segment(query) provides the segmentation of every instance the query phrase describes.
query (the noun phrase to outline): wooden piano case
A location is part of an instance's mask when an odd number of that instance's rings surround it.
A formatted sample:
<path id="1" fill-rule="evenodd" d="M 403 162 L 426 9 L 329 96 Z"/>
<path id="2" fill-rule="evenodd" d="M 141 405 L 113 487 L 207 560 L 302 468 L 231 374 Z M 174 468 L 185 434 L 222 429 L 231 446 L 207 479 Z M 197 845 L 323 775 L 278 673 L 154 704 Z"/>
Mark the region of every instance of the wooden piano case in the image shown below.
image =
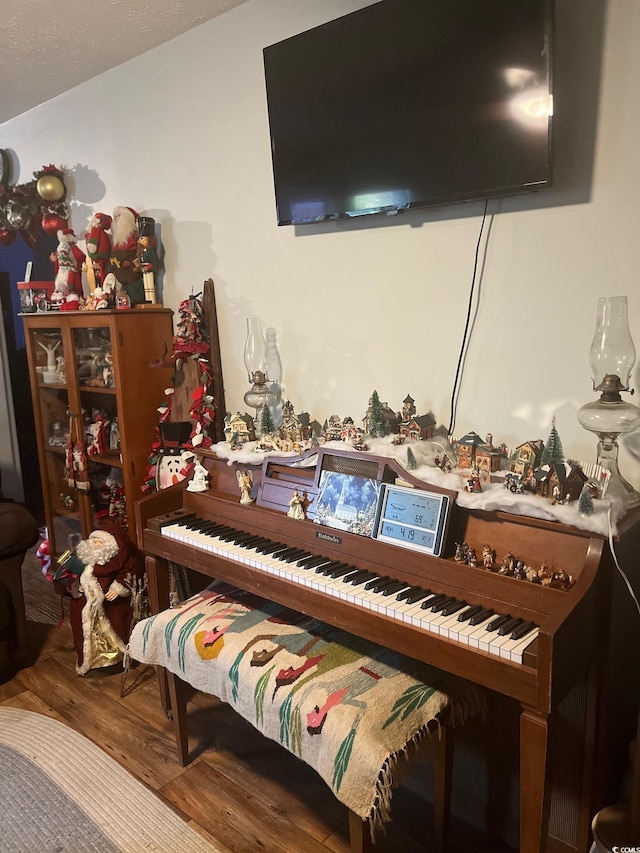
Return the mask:
<path id="1" fill-rule="evenodd" d="M 307 458 L 291 460 L 269 458 L 253 469 L 255 506 L 240 506 L 234 466 L 208 452 L 200 458 L 210 474 L 210 491 L 192 494 L 182 484 L 140 501 L 136 507 L 140 546 L 148 556 L 153 608 L 165 609 L 168 599 L 168 560 L 178 563 L 206 576 L 222 579 L 472 681 L 518 703 L 520 740 L 520 853 L 583 853 L 589 846 L 591 815 L 613 795 L 618 767 L 614 760 L 634 731 L 637 687 L 626 683 L 608 650 L 609 641 L 618 651 L 622 626 L 614 608 L 628 613 L 605 538 L 558 523 L 504 513 L 473 511 L 453 506 L 443 557 L 431 557 L 350 533 L 319 538 L 320 527 L 310 519 L 298 522 L 286 516 L 291 489 L 306 490 L 312 506 L 317 493 L 318 467 L 347 464 L 354 454 L 317 451 L 315 465 Z M 190 513 L 330 557 L 452 595 L 538 624 L 539 634 L 527 649 L 521 664 L 506 660 L 274 576 L 162 536 L 162 524 Z M 501 555 L 510 551 L 531 566 L 546 562 L 572 576 L 575 584 L 568 590 L 545 587 L 457 563 L 454 559 L 455 543 L 465 541 L 479 552 L 487 542 Z M 377 466 L 375 476 L 390 483 L 396 476 L 418 488 L 427 486 L 389 459 L 365 456 L 366 463 Z M 638 520 L 633 518 L 624 525 L 617 547 L 625 557 L 638 547 Z M 628 707 L 622 713 L 616 699 L 624 688 Z"/>

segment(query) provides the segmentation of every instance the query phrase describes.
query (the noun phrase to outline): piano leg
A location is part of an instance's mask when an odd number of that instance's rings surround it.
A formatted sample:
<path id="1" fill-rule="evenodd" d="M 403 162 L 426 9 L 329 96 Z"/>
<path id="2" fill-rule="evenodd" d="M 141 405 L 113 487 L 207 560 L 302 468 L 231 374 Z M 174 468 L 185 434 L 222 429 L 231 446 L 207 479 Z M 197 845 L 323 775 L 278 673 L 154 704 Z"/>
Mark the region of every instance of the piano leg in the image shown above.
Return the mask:
<path id="1" fill-rule="evenodd" d="M 540 853 L 544 850 L 545 834 L 549 805 L 545 799 L 545 782 L 548 741 L 548 717 L 523 707 L 520 717 L 520 853 Z"/>
<path id="2" fill-rule="evenodd" d="M 373 853 L 374 848 L 371 839 L 368 822 L 363 820 L 356 814 L 350 810 L 349 811 L 350 853 Z"/>
<path id="3" fill-rule="evenodd" d="M 145 568 L 147 573 L 149 593 L 152 614 L 158 614 L 169 607 L 169 591 L 170 587 L 168 562 L 164 559 L 147 556 L 145 560 Z M 171 706 L 166 672 L 163 667 L 157 667 L 158 674 L 161 706 L 168 716 L 171 710 Z"/>
<path id="4" fill-rule="evenodd" d="M 433 749 L 434 818 L 435 822 L 435 849 L 438 853 L 442 853 L 446 850 L 450 816 L 452 778 L 453 772 L 454 744 L 454 729 L 447 725 L 442 725 L 439 732 L 432 735 Z"/>

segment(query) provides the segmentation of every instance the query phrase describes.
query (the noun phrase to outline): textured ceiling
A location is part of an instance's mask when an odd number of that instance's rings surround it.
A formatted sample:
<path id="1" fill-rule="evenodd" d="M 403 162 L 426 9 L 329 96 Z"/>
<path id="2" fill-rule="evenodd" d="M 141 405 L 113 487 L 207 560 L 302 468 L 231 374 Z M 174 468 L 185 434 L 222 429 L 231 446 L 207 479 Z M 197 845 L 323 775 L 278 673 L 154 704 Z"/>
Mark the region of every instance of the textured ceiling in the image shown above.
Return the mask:
<path id="1" fill-rule="evenodd" d="M 239 5 L 247 0 L 92 0 L 3 0 L 2 46 L 0 50 L 0 124 L 42 103 Z"/>

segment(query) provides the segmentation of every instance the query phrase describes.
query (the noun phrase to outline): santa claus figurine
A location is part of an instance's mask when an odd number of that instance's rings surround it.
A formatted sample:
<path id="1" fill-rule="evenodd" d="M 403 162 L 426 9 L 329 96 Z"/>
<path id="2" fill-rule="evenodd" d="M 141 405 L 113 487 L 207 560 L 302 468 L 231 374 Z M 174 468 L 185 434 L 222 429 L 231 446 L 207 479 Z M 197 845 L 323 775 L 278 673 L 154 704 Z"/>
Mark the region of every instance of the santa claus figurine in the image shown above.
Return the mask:
<path id="1" fill-rule="evenodd" d="M 133 208 L 122 206 L 114 208 L 111 229 L 111 238 L 112 244 L 110 260 L 108 269 L 116 278 L 120 288 L 124 289 L 128 295 L 132 306 L 145 302 L 142 272 L 138 249 L 138 241 L 139 235 L 137 223 L 138 215 Z"/>
<path id="2" fill-rule="evenodd" d="M 77 245 L 77 239 L 72 229 L 62 229 L 57 232 L 59 242 L 56 252 L 51 255 L 55 270 L 54 291 L 51 298 L 52 302 L 64 302 L 68 294 L 73 291 L 82 294 L 82 266 L 86 257 Z"/>
<path id="3" fill-rule="evenodd" d="M 86 250 L 92 266 L 96 286 L 101 286 L 104 280 L 111 255 L 111 239 L 108 232 L 112 225 L 112 217 L 106 214 L 98 212 L 90 218 L 88 228 L 85 234 Z"/>
<path id="4" fill-rule="evenodd" d="M 119 524 L 104 522 L 103 529 L 95 530 L 76 546 L 75 553 L 85 566 L 79 580 L 82 596 L 70 600 L 70 618 L 77 658 L 76 672 L 80 675 L 86 675 L 90 670 L 112 666 L 121 662 L 125 651 L 131 625 L 130 588 L 124 583 L 128 575 L 135 576 L 142 573 L 138 561 L 132 552 L 127 532 Z"/>

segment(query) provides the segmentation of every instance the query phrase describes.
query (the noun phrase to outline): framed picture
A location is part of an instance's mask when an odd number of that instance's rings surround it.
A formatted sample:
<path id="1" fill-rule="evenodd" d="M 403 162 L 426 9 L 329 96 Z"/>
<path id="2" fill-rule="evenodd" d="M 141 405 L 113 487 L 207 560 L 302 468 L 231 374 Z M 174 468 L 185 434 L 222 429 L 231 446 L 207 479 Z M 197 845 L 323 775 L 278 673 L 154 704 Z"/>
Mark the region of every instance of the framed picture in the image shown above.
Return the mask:
<path id="1" fill-rule="evenodd" d="M 364 536 L 371 537 L 373 533 L 380 490 L 380 483 L 374 479 L 333 471 L 323 471 L 320 477 L 314 522 L 329 527 Z"/>

